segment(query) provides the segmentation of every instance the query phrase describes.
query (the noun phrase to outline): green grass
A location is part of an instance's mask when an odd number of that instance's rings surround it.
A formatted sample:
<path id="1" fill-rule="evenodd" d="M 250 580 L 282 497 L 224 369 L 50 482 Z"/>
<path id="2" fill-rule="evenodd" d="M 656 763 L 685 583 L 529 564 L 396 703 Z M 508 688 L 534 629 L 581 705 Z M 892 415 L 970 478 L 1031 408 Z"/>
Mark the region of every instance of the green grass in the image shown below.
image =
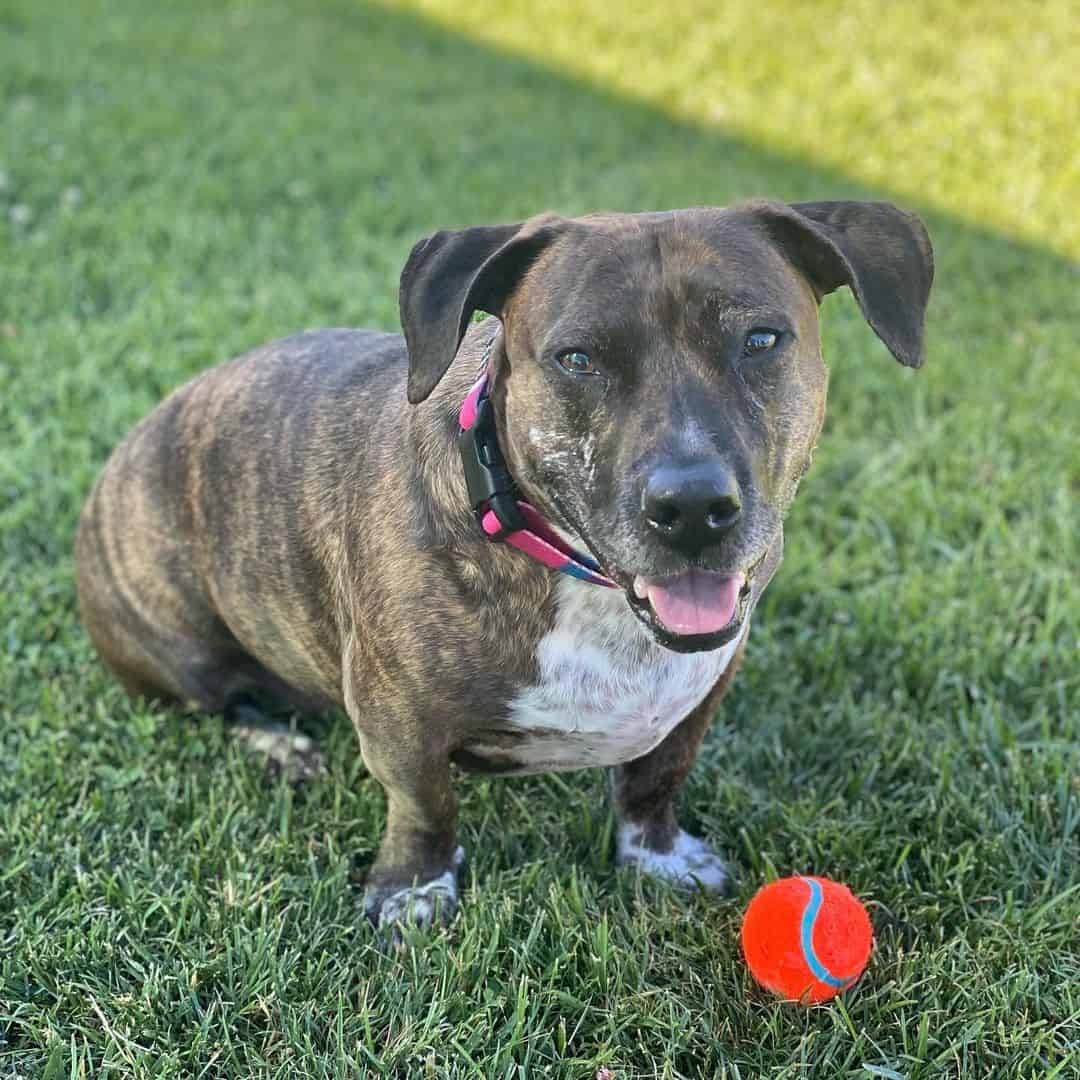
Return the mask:
<path id="1" fill-rule="evenodd" d="M 1070 5 L 846 5 L 666 4 L 612 21 L 602 0 L 503 12 L 503 4 L 423 4 L 424 14 L 338 0 L 178 3 L 0 0 L 0 1025 L 0 1077 L 587 1077 L 606 1066 L 615 1077 L 1068 1077 L 1080 1075 L 1080 538 L 1078 180 L 1073 119 L 1080 59 Z M 462 835 L 470 854 L 461 918 L 400 958 L 383 950 L 360 916 L 358 889 L 384 814 L 343 717 L 323 725 L 332 777 L 293 794 L 225 740 L 219 720 L 129 703 L 100 669 L 75 616 L 70 548 L 78 507 L 109 449 L 166 392 L 194 372 L 247 347 L 308 325 L 396 325 L 396 275 L 414 238 L 433 227 L 513 218 L 539 210 L 630 209 L 709 203 L 762 194 L 784 198 L 893 197 L 925 213 L 939 253 L 927 368 L 912 374 L 891 362 L 846 295 L 825 303 L 825 336 L 833 382 L 827 431 L 789 523 L 787 559 L 758 616 L 747 662 L 685 794 L 685 821 L 726 847 L 741 877 L 734 900 L 688 899 L 615 872 L 599 774 L 463 782 Z M 866 979 L 841 1002 L 807 1011 L 775 1003 L 750 983 L 737 951 L 740 910 L 766 877 L 804 870 L 840 877 L 869 900 L 878 944 Z"/>

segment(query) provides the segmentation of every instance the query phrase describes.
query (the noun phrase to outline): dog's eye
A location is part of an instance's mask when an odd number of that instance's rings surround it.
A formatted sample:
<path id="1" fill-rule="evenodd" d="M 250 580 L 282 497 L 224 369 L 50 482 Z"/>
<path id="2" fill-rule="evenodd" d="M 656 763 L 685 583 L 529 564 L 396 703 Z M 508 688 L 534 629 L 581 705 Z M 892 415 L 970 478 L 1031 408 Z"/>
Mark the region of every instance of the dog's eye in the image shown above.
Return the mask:
<path id="1" fill-rule="evenodd" d="M 744 355 L 750 356 L 767 352 L 775 346 L 779 337 L 778 332 L 765 328 L 755 328 L 747 334 L 743 347 Z"/>
<path id="2" fill-rule="evenodd" d="M 585 353 L 579 350 L 568 350 L 558 355 L 556 359 L 559 365 L 565 370 L 573 374 L 593 375 L 598 373 L 590 357 Z"/>

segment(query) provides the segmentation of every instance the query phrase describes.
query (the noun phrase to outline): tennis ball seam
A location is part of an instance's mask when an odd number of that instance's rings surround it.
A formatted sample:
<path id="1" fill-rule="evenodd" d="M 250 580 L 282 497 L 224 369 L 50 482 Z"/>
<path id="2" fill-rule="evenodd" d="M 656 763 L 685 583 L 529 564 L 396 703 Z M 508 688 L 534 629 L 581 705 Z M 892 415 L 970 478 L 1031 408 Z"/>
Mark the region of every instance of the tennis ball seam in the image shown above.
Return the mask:
<path id="1" fill-rule="evenodd" d="M 823 891 L 819 883 L 811 878 L 800 876 L 800 880 L 808 886 L 810 891 L 810 899 L 802 914 L 800 929 L 800 942 L 804 960 L 815 978 L 836 989 L 843 989 L 850 985 L 857 979 L 859 975 L 843 978 L 836 977 L 817 956 L 813 943 L 813 931 L 823 904 Z"/>

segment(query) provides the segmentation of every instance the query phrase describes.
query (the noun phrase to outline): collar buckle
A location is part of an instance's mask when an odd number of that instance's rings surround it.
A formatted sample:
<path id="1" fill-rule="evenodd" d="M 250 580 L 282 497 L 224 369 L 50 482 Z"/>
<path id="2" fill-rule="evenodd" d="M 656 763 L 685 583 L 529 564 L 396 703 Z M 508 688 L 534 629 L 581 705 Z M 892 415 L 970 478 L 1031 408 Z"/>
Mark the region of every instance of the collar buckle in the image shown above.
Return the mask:
<path id="1" fill-rule="evenodd" d="M 507 534 L 525 529 L 526 523 L 518 508 L 516 488 L 498 443 L 492 404 L 487 394 L 482 392 L 476 399 L 475 420 L 471 426 L 460 430 L 458 440 L 470 506 L 477 520 L 490 541 L 503 540 Z M 483 529 L 483 519 L 489 511 L 494 514 L 500 526 L 500 530 L 492 534 Z"/>

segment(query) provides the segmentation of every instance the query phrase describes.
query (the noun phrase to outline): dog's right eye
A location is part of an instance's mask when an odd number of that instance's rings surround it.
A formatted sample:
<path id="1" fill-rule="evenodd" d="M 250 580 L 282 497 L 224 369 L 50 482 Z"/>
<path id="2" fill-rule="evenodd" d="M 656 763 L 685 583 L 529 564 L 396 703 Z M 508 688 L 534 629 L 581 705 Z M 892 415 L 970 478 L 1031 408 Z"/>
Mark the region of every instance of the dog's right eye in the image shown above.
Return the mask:
<path id="1" fill-rule="evenodd" d="M 566 371 L 573 374 L 594 375 L 598 372 L 590 357 L 585 353 L 579 350 L 567 350 L 557 355 L 556 361 Z"/>

